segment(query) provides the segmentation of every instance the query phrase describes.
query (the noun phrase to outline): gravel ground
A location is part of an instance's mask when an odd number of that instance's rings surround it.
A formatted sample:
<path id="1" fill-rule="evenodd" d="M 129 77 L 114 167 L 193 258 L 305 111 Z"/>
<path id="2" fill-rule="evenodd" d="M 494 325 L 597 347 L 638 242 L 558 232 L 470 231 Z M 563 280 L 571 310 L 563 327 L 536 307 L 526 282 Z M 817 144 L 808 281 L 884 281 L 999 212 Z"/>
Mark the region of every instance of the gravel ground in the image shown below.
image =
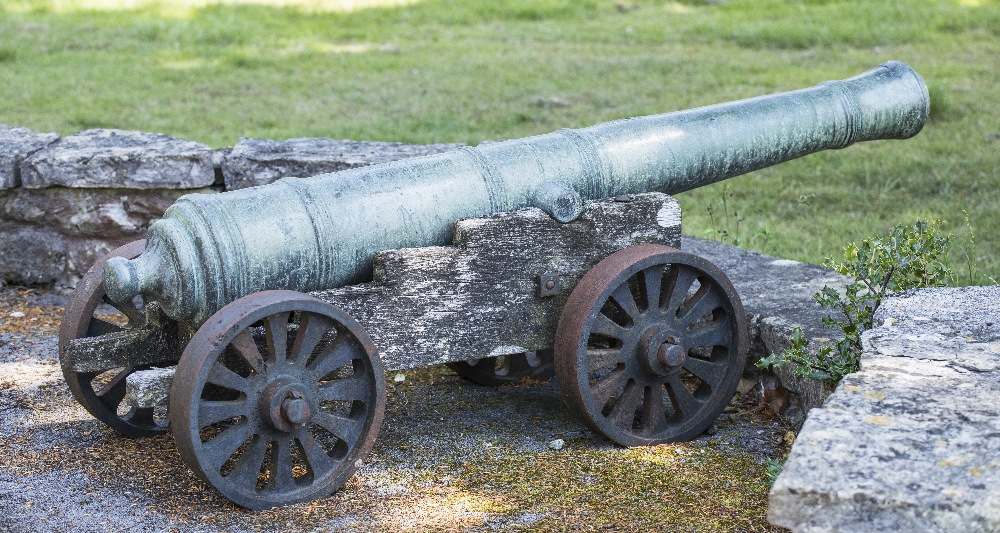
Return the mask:
<path id="1" fill-rule="evenodd" d="M 779 531 L 766 523 L 766 459 L 783 455 L 787 428 L 737 399 L 708 433 L 690 443 L 628 449 L 615 446 L 589 432 L 565 407 L 553 382 L 494 388 L 475 386 L 440 366 L 406 372 L 402 383 L 387 375 L 388 403 L 385 421 L 374 450 L 362 468 L 340 491 L 322 500 L 256 513 L 238 508 L 197 479 L 182 462 L 170 435 L 138 440 L 124 439 L 92 418 L 72 399 L 58 368 L 56 330 L 65 300 L 51 293 L 0 288 L 0 477 L 0 531 L 249 531 L 272 530 L 313 531 L 379 531 L 424 530 L 481 531 L 566 530 Z M 548 447 L 555 438 L 566 442 L 560 451 Z"/>

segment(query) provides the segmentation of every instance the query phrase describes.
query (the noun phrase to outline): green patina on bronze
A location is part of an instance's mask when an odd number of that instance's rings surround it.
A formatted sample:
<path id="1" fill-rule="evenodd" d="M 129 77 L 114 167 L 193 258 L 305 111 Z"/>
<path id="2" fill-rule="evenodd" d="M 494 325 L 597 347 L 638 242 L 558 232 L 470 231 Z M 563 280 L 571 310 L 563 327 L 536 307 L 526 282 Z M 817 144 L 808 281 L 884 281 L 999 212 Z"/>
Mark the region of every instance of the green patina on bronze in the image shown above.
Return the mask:
<path id="1" fill-rule="evenodd" d="M 578 216 L 584 200 L 653 191 L 675 194 L 815 152 L 845 147 L 858 141 L 912 137 L 923 127 L 929 112 L 928 92 L 921 77 L 904 63 L 890 62 L 851 79 L 821 83 L 817 87 L 679 112 L 620 120 L 577 130 L 569 130 L 302 179 L 288 177 L 273 184 L 216 195 L 193 194 L 180 198 L 150 230 L 146 251 L 136 259 L 112 258 L 104 268 L 108 295 L 118 302 L 140 295 L 159 304 L 169 317 L 201 323 L 224 305 L 250 293 L 270 289 L 309 291 L 343 286 L 370 278 L 372 255 L 382 250 L 448 244 L 455 220 L 526 207 L 539 207 L 563 223 Z"/>

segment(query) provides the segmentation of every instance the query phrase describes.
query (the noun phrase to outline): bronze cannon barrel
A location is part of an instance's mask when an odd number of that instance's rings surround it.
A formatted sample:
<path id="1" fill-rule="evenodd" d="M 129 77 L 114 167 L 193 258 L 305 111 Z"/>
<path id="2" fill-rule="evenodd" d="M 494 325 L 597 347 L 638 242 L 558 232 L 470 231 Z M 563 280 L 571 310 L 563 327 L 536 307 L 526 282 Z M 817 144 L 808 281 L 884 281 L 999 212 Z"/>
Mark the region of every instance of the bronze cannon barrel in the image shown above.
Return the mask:
<path id="1" fill-rule="evenodd" d="M 800 90 L 666 114 L 624 119 L 577 130 L 573 129 L 301 179 L 288 177 L 265 186 L 218 194 L 193 194 L 182 197 L 149 229 L 146 251 L 135 260 L 109 259 L 104 270 L 108 296 L 120 303 L 141 293 L 147 301 L 156 301 L 169 317 L 201 323 L 222 306 L 244 295 L 267 289 L 318 290 L 362 281 L 370 276 L 372 255 L 382 250 L 448 244 L 455 220 L 535 205 L 564 223 L 578 216 L 583 200 L 650 191 L 678 193 L 825 149 L 839 149 L 859 141 L 911 137 L 920 131 L 929 114 L 927 86 L 916 72 L 901 62 L 888 62 L 861 75 Z"/>

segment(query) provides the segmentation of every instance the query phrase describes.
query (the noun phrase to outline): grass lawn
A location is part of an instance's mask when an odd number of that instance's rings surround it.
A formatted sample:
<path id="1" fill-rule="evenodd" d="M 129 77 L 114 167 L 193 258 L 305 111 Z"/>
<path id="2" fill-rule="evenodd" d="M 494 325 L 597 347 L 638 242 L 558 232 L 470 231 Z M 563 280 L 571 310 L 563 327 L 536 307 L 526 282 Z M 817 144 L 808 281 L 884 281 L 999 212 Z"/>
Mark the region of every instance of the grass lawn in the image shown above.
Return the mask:
<path id="1" fill-rule="evenodd" d="M 6 0 L 0 4 L 0 123 L 67 135 L 91 127 L 109 127 L 161 132 L 218 146 L 232 145 L 240 136 L 279 139 L 308 136 L 414 142 L 466 142 L 525 136 L 631 116 L 658 113 L 804 87 L 860 73 L 888 59 L 904 60 L 924 76 L 932 93 L 932 119 L 922 133 L 912 140 L 876 142 L 819 154 L 680 195 L 687 233 L 712 237 L 726 230 L 728 240 L 774 255 L 813 262 L 839 253 L 845 244 L 921 218 L 944 219 L 957 236 L 953 254 L 959 283 L 985 283 L 1000 276 L 1000 4 L 995 0 L 799 0 L 658 1 L 566 0 L 479 2 L 400 0 Z"/>

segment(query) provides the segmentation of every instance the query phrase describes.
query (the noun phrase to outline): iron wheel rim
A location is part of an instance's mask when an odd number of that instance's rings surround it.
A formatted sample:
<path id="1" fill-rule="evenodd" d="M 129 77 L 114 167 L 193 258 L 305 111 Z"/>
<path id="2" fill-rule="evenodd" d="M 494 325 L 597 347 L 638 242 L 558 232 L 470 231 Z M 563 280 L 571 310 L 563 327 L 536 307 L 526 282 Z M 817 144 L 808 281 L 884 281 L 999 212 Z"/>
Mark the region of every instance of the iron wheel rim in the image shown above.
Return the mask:
<path id="1" fill-rule="evenodd" d="M 95 336 L 141 326 L 145 318 L 143 310 L 131 302 L 123 304 L 117 303 L 108 298 L 104 289 L 103 268 L 107 260 L 113 257 L 133 259 L 141 254 L 145 247 L 146 240 L 137 240 L 117 248 L 93 265 L 81 279 L 69 298 L 59 331 L 60 366 L 65 380 L 75 398 L 90 414 L 122 435 L 132 438 L 148 437 L 166 433 L 168 424 L 166 418 L 157 421 L 152 408 L 132 409 L 122 415 L 118 413 L 120 405 L 124 401 L 127 377 L 135 372 L 148 369 L 151 365 L 133 366 L 99 372 L 75 372 L 62 355 L 62 347 L 71 340 Z M 123 326 L 106 321 L 95 314 L 101 304 L 108 304 L 127 318 L 128 322 Z M 105 381 L 96 388 L 95 381 Z M 102 379 L 113 373 L 110 379 Z"/>
<path id="2" fill-rule="evenodd" d="M 257 510 L 307 501 L 332 494 L 356 471 L 372 448 L 385 411 L 384 372 L 371 339 L 354 319 L 338 308 L 313 297 L 293 291 L 266 291 L 245 296 L 221 309 L 198 330 L 182 356 L 170 393 L 170 414 L 180 455 L 196 475 L 236 504 Z M 308 416 L 302 422 L 287 412 L 286 407 L 297 402 L 307 405 Z"/>
<path id="3" fill-rule="evenodd" d="M 741 377 L 749 342 L 746 315 L 735 289 L 723 273 L 704 258 L 662 245 L 639 245 L 616 252 L 590 270 L 573 291 L 560 318 L 556 336 L 555 363 L 560 389 L 566 401 L 588 426 L 616 443 L 631 446 L 690 440 L 706 430 L 730 401 Z"/>

